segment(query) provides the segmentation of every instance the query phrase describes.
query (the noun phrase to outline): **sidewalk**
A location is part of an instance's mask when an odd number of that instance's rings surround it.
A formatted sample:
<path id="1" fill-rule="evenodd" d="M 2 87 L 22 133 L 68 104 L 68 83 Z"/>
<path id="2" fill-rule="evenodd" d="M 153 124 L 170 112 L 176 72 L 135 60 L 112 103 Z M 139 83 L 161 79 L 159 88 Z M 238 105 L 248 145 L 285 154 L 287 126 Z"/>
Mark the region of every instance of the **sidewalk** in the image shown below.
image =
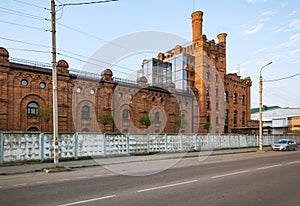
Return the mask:
<path id="1" fill-rule="evenodd" d="M 92 167 L 97 166 L 114 164 L 118 164 L 134 162 L 148 161 L 168 159 L 173 159 L 184 158 L 204 156 L 216 155 L 220 155 L 240 153 L 255 152 L 259 148 L 244 148 L 240 149 L 228 149 L 224 150 L 206 151 L 201 152 L 179 153 L 167 153 L 151 155 L 137 156 L 114 157 L 100 158 L 88 160 L 79 160 L 60 162 L 59 165 L 60 166 L 71 168 Z M 14 166 L 0 166 L 0 175 L 7 175 L 18 174 L 41 171 L 45 168 L 49 168 L 55 165 L 52 163 L 32 163 L 28 164 Z"/>

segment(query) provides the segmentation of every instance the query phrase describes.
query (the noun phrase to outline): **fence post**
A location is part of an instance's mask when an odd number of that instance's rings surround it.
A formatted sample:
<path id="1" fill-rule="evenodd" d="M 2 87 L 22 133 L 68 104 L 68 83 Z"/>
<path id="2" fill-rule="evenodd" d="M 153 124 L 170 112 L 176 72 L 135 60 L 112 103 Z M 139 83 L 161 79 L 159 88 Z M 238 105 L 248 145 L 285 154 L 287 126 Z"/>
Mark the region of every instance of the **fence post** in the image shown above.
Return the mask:
<path id="1" fill-rule="evenodd" d="M 78 132 L 75 132 L 75 158 L 77 161 L 78 157 L 78 151 L 79 147 L 78 142 Z"/>
<path id="2" fill-rule="evenodd" d="M 107 150 L 106 145 L 106 133 L 104 133 L 104 157 L 106 157 L 106 151 L 107 153 L 106 148 Z"/>
<path id="3" fill-rule="evenodd" d="M 4 133 L 0 132 L 0 165 L 4 164 L 3 163 L 3 151 L 4 153 L 3 148 L 3 134 Z"/>
<path id="4" fill-rule="evenodd" d="M 128 156 L 130 156 L 130 139 L 129 135 L 126 135 L 127 149 Z"/>
<path id="5" fill-rule="evenodd" d="M 41 161 L 44 161 L 44 133 L 40 133 L 40 157 Z"/>
<path id="6" fill-rule="evenodd" d="M 149 132 L 147 135 L 147 154 L 151 153 L 150 152 L 150 141 Z"/>
<path id="7" fill-rule="evenodd" d="M 198 149 L 196 148 L 198 148 L 197 144 L 198 140 L 197 142 L 198 137 L 197 134 L 192 135 L 194 136 L 194 142 L 195 146 L 194 147 L 194 151 L 198 151 Z"/>
<path id="8" fill-rule="evenodd" d="M 167 154 L 168 150 L 168 142 L 167 133 L 165 133 L 165 151 Z"/>

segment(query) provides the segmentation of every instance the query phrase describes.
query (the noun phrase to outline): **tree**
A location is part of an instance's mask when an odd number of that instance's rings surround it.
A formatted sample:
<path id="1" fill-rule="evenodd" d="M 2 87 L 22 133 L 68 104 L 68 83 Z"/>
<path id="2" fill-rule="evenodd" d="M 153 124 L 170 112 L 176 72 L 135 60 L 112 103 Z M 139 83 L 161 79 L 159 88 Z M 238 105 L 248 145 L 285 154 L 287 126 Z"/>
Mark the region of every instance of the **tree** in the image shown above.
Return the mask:
<path id="1" fill-rule="evenodd" d="M 40 118 L 42 118 L 45 122 L 49 122 L 52 117 L 53 113 L 53 111 L 52 107 L 40 107 L 39 109 L 38 107 L 38 112 L 37 116 Z"/>
<path id="2" fill-rule="evenodd" d="M 146 115 L 142 115 L 138 120 L 139 124 L 140 122 L 141 124 L 147 126 L 145 127 L 149 127 L 153 122 L 153 120 L 148 114 Z"/>
<path id="3" fill-rule="evenodd" d="M 206 122 L 204 125 L 204 129 L 207 130 L 207 134 L 208 133 L 211 127 L 211 123 L 210 122 Z"/>
<path id="4" fill-rule="evenodd" d="M 97 118 L 97 122 L 101 123 L 104 127 L 104 129 L 106 125 L 112 124 L 114 120 L 113 121 L 113 116 L 110 114 L 104 113 L 102 113 L 98 115 Z"/>
<path id="5" fill-rule="evenodd" d="M 177 127 L 184 128 L 187 126 L 187 120 L 185 118 L 181 117 L 175 121 L 175 124 Z"/>

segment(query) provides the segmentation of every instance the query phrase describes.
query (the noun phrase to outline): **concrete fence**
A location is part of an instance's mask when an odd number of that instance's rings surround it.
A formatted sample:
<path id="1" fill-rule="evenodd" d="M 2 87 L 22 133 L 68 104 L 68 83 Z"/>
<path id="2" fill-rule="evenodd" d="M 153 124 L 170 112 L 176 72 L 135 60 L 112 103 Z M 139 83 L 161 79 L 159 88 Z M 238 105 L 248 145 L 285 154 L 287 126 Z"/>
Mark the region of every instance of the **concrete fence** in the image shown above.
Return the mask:
<path id="1" fill-rule="evenodd" d="M 220 135 L 180 134 L 132 134 L 126 135 L 122 134 L 84 133 L 61 133 L 58 138 L 59 140 L 59 154 L 60 158 L 71 158 L 76 159 L 86 157 L 97 157 L 120 156 L 141 154 L 158 153 L 199 151 L 236 148 L 258 147 L 258 135 Z M 52 133 L 20 132 L 0 132 L 0 164 L 12 162 L 33 161 L 43 161 L 49 159 L 53 159 L 53 138 Z M 292 138 L 300 143 L 300 136 L 277 136 L 264 136 L 263 141 L 263 146 L 270 145 L 275 139 L 286 138 Z"/>

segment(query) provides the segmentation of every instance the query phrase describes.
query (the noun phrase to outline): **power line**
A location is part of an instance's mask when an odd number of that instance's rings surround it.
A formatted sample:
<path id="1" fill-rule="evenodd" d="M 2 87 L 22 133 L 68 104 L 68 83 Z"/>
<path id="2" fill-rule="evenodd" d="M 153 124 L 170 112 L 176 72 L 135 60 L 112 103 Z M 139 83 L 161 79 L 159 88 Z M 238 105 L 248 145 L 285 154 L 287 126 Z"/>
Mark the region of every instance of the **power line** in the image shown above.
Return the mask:
<path id="1" fill-rule="evenodd" d="M 15 15 L 24 17 L 34 19 L 42 20 L 46 20 L 48 19 L 38 16 L 23 12 L 10 9 L 2 7 L 0 7 L 0 10 L 3 10 L 0 12 L 2 12 Z"/>
<path id="2" fill-rule="evenodd" d="M 26 2 L 18 0 L 11 0 L 13 1 L 27 5 L 38 8 L 41 8 L 46 10 L 50 10 L 51 9 L 47 8 L 33 4 Z"/>
<path id="3" fill-rule="evenodd" d="M 31 29 L 33 29 L 42 31 L 46 31 L 48 30 L 37 27 L 27 25 L 15 23 L 13 22 L 4 21 L 0 20 L 0 22 L 8 24 L 17 26 L 26 28 Z"/>
<path id="4" fill-rule="evenodd" d="M 300 75 L 300 73 L 299 73 L 285 77 L 276 79 L 268 80 L 264 80 L 264 82 L 274 82 L 283 80 L 295 77 L 299 75 Z"/>
<path id="5" fill-rule="evenodd" d="M 87 2 L 75 3 L 71 3 L 61 4 L 57 6 L 71 6 L 86 5 L 91 4 L 104 3 L 117 1 L 119 0 L 105 0 L 101 1 L 97 1 Z"/>

